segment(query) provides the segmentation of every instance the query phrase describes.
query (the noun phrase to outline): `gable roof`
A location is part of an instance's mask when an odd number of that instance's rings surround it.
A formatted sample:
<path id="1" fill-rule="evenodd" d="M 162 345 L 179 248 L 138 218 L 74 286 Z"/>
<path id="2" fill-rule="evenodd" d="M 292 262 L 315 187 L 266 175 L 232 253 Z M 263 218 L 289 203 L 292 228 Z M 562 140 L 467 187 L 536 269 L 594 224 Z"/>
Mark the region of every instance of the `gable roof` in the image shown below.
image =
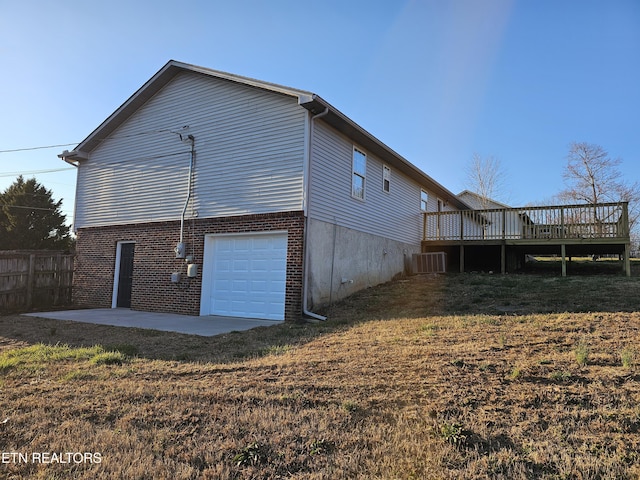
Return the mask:
<path id="1" fill-rule="evenodd" d="M 503 203 L 497 201 L 490 198 L 483 199 L 482 196 L 476 193 L 469 190 L 465 190 L 456 195 L 464 201 L 464 197 L 469 197 L 472 203 L 466 202 L 470 204 L 474 203 L 483 204 L 483 200 L 496 206 L 492 208 L 512 208 L 512 207 Z"/>
<path id="2" fill-rule="evenodd" d="M 108 137 L 137 110 L 156 94 L 177 75 L 182 72 L 191 72 L 246 85 L 297 98 L 297 103 L 312 114 L 327 113 L 320 118 L 328 124 L 382 160 L 428 188 L 440 198 L 460 209 L 471 208 L 461 199 L 375 137 L 319 96 L 311 92 L 202 67 L 171 60 L 152 77 L 90 134 L 71 151 L 66 150 L 58 156 L 67 162 L 78 162 L 88 159 L 89 153 Z"/>

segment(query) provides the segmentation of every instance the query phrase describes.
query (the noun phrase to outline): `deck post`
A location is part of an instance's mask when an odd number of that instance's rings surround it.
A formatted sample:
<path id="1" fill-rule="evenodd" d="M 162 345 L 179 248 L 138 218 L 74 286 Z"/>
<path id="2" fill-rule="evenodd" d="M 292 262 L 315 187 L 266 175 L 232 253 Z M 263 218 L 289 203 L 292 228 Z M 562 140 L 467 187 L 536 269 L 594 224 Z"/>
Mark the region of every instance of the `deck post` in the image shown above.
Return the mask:
<path id="1" fill-rule="evenodd" d="M 464 211 L 460 211 L 460 226 L 459 224 L 460 230 L 460 273 L 464 273 L 464 217 Z"/>
<path id="2" fill-rule="evenodd" d="M 627 278 L 631 276 L 631 272 L 630 251 L 630 243 L 626 243 L 625 245 L 624 258 L 624 267 Z"/>
<path id="3" fill-rule="evenodd" d="M 501 246 L 501 274 L 505 274 L 506 272 L 506 246 L 504 242 Z"/>
<path id="4" fill-rule="evenodd" d="M 562 275 L 564 277 L 566 277 L 567 273 L 566 264 L 566 247 L 564 243 L 562 243 L 561 246 L 561 255 Z"/>

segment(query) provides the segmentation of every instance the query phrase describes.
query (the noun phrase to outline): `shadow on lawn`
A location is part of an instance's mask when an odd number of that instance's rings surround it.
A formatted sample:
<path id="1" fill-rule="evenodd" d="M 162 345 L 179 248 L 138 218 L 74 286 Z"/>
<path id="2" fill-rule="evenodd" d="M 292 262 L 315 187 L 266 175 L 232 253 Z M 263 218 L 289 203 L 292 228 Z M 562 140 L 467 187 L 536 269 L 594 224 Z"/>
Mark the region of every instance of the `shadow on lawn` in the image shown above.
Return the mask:
<path id="1" fill-rule="evenodd" d="M 437 315 L 522 315 L 573 312 L 640 312 L 640 298 L 637 294 L 640 284 L 640 276 L 627 277 L 622 275 L 577 275 L 564 277 L 553 275 L 507 274 L 468 274 L 424 275 L 403 279 L 364 291 L 345 300 L 335 309 L 336 315 L 343 316 L 350 310 L 350 315 L 364 318 L 414 318 Z"/>
<path id="2" fill-rule="evenodd" d="M 426 275 L 404 278 L 359 292 L 319 312 L 328 316 L 328 321 L 319 323 L 285 324 L 209 337 L 203 337 L 135 328 L 127 328 L 18 316 L 0 316 L 0 353 L 3 349 L 39 343 L 50 344 L 63 344 L 75 347 L 101 345 L 108 350 L 116 350 L 128 355 L 153 359 L 186 362 L 205 362 L 226 363 L 273 354 L 280 354 L 323 335 L 343 330 L 367 321 L 406 318 L 425 318 L 433 316 L 522 315 L 573 312 L 640 312 L 640 276 L 628 277 L 617 275 L 575 276 L 530 275 L 448 274 L 443 275 Z"/>

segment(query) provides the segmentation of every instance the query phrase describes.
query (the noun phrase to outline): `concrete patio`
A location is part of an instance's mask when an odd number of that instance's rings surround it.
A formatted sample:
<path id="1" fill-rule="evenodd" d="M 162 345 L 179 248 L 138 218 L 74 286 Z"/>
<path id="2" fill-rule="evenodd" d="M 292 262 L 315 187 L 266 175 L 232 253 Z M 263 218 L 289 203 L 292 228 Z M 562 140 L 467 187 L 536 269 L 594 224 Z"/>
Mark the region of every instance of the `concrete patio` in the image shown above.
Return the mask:
<path id="1" fill-rule="evenodd" d="M 34 317 L 98 324 L 122 327 L 131 327 L 164 331 L 203 336 L 213 336 L 234 331 L 241 331 L 263 326 L 270 326 L 283 323 L 279 321 L 233 317 L 213 316 L 192 316 L 173 314 L 136 311 L 125 308 L 101 308 L 30 313 L 24 315 Z"/>

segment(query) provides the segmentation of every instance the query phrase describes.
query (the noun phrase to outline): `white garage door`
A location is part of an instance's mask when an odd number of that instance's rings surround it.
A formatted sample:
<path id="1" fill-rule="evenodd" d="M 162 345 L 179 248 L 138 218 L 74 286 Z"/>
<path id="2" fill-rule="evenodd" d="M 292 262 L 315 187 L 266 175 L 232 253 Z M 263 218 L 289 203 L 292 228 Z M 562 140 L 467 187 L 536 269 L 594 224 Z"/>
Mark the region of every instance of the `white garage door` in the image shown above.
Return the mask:
<path id="1" fill-rule="evenodd" d="M 201 315 L 216 315 L 279 320 L 284 320 L 285 293 L 287 254 L 287 232 L 270 232 L 269 233 L 226 235 L 212 235 L 205 237 L 205 243 L 201 305 Z"/>

